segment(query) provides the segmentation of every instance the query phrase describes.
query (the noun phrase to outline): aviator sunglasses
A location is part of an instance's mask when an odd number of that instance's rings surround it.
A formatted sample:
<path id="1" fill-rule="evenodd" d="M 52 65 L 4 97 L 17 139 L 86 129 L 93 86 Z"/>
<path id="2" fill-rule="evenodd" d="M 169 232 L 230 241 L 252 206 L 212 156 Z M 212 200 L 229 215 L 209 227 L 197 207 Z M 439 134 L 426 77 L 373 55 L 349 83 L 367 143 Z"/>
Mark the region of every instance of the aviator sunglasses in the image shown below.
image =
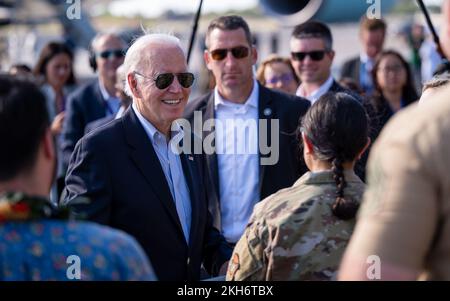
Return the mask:
<path id="1" fill-rule="evenodd" d="M 115 49 L 113 50 L 107 50 L 100 52 L 99 51 L 96 55 L 104 59 L 115 58 L 121 58 L 124 56 L 125 52 L 123 49 Z"/>
<path id="2" fill-rule="evenodd" d="M 291 56 L 293 60 L 298 61 L 302 61 L 308 56 L 314 61 L 319 61 L 323 59 L 325 55 L 328 51 L 324 50 L 316 50 L 318 51 L 304 52 L 291 52 Z"/>
<path id="3" fill-rule="evenodd" d="M 249 53 L 249 49 L 246 47 L 242 46 L 238 46 L 230 49 L 217 49 L 210 51 L 211 56 L 213 60 L 220 61 L 226 58 L 228 52 L 230 51 L 232 54 L 234 58 L 239 59 L 247 57 Z"/>
<path id="4" fill-rule="evenodd" d="M 149 79 L 154 81 L 157 88 L 162 90 L 167 88 L 172 84 L 175 77 L 176 76 L 178 80 L 178 81 L 183 88 L 189 88 L 193 83 L 195 78 L 193 74 L 188 72 L 174 74 L 172 73 L 163 73 L 158 75 L 154 78 L 145 76 L 135 71 L 134 73 L 145 78 Z"/>

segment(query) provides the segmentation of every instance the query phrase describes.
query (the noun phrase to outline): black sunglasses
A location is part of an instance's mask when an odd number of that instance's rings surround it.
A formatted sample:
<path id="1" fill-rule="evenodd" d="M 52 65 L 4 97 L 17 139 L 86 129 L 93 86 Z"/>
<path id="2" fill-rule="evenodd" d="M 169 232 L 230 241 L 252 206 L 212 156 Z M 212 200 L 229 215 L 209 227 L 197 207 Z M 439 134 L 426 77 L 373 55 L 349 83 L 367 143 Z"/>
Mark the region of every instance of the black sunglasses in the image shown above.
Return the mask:
<path id="1" fill-rule="evenodd" d="M 193 74 L 188 72 L 174 74 L 172 73 L 163 73 L 158 75 L 154 78 L 148 77 L 141 74 L 137 72 L 133 72 L 136 74 L 148 79 L 150 79 L 154 81 L 157 88 L 162 90 L 167 88 L 173 83 L 175 76 L 177 77 L 178 81 L 183 88 L 187 88 L 191 87 L 193 83 L 195 78 Z"/>
<path id="2" fill-rule="evenodd" d="M 125 52 L 123 49 L 116 49 L 112 50 L 107 50 L 100 52 L 97 53 L 97 56 L 103 58 L 103 59 L 116 58 L 121 58 L 124 56 Z"/>
<path id="3" fill-rule="evenodd" d="M 304 52 L 291 52 L 291 56 L 293 60 L 298 61 L 302 61 L 308 56 L 314 61 L 319 61 L 323 59 L 325 55 L 328 51 L 326 50 L 316 50 L 318 51 Z"/>
<path id="4" fill-rule="evenodd" d="M 226 58 L 228 52 L 230 51 L 234 57 L 234 58 L 239 59 L 247 57 L 249 53 L 249 48 L 243 46 L 240 46 L 229 49 L 217 49 L 210 51 L 212 59 L 215 60 L 220 61 Z"/>

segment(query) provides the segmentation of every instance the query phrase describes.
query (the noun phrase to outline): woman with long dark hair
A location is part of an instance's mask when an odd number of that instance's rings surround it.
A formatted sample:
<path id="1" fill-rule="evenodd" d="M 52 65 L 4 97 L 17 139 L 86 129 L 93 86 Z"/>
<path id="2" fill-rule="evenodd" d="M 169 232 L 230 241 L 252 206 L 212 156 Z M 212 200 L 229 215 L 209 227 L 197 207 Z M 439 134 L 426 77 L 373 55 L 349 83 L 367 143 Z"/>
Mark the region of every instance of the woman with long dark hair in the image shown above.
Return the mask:
<path id="1" fill-rule="evenodd" d="M 62 158 L 61 142 L 60 142 L 65 113 L 66 102 L 68 94 L 75 88 L 76 81 L 73 71 L 73 53 L 65 44 L 57 42 L 50 42 L 43 47 L 33 72 L 40 86 L 42 91 L 46 98 L 48 111 L 51 123 L 51 130 L 56 139 L 56 145 L 59 158 Z M 57 184 L 52 189 L 52 194 L 51 198 L 53 202 L 57 202 L 64 185 L 65 171 L 62 164 L 62 160 L 59 159 L 57 169 Z"/>
<path id="2" fill-rule="evenodd" d="M 334 280 L 343 253 L 351 236 L 355 222 L 355 217 L 365 186 L 353 170 L 355 163 L 369 144 L 368 131 L 368 121 L 365 110 L 355 97 L 345 93 L 329 93 L 322 96 L 310 109 L 303 118 L 300 129 L 303 146 L 303 155 L 310 172 L 305 173 L 293 186 L 279 191 L 256 205 L 253 214 L 244 234 L 236 246 L 230 262 L 227 274 L 227 280 Z"/>
<path id="3" fill-rule="evenodd" d="M 369 110 L 371 117 L 371 125 L 374 131 L 372 136 L 373 141 L 387 122 L 396 112 L 418 100 L 418 96 L 414 84 L 414 80 L 408 64 L 401 54 L 393 50 L 385 50 L 379 54 L 374 64 L 372 71 L 372 75 L 375 88 L 374 94 L 369 100 Z"/>

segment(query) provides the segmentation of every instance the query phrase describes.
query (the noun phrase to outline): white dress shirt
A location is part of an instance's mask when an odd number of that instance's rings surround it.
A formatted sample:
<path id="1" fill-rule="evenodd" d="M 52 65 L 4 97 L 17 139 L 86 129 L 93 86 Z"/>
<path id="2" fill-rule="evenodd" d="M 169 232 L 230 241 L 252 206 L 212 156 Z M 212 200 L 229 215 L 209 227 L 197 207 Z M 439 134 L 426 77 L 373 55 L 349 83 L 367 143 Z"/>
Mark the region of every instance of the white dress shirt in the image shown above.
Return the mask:
<path id="1" fill-rule="evenodd" d="M 306 93 L 304 90 L 303 85 L 299 86 L 296 92 L 296 95 L 307 99 L 313 104 L 323 95 L 328 92 L 332 85 L 334 80 L 332 76 L 330 75 L 328 79 L 317 89 L 310 94 L 311 95 L 306 95 Z"/>
<path id="2" fill-rule="evenodd" d="M 132 107 L 149 138 L 152 144 L 160 162 L 162 168 L 170 190 L 172 197 L 175 202 L 177 212 L 183 231 L 187 243 L 189 244 L 189 236 L 191 224 L 191 216 L 192 212 L 191 203 L 188 186 L 185 179 L 180 157 L 171 150 L 170 143 L 166 138 L 165 135 L 160 132 L 148 121 L 142 116 L 133 102 Z M 185 134 L 182 130 L 179 134 Z"/>
<path id="3" fill-rule="evenodd" d="M 221 96 L 216 88 L 214 92 L 214 101 L 216 117 L 216 149 L 218 164 L 219 184 L 222 232 L 228 242 L 236 243 L 243 233 L 253 211 L 253 207 L 259 200 L 259 163 L 258 140 L 258 106 L 259 88 L 255 79 L 251 94 L 244 104 L 238 104 L 225 99 Z M 252 127 L 252 123 L 257 127 Z"/>

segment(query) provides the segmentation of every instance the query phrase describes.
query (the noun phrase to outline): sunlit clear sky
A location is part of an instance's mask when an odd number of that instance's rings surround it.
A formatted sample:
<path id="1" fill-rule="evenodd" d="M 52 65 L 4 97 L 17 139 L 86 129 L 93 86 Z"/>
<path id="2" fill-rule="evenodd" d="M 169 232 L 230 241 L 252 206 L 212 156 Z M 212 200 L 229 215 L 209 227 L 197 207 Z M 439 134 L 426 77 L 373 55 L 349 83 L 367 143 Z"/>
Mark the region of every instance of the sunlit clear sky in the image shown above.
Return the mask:
<path id="1" fill-rule="evenodd" d="M 132 16 L 138 14 L 148 17 L 155 17 L 169 9 L 182 13 L 190 12 L 195 13 L 201 0 L 115 0 L 109 6 L 109 10 L 111 14 L 121 16 Z M 258 4 L 258 0 L 203 0 L 202 13 L 215 12 L 223 12 L 231 9 L 242 10 L 254 7 Z"/>

